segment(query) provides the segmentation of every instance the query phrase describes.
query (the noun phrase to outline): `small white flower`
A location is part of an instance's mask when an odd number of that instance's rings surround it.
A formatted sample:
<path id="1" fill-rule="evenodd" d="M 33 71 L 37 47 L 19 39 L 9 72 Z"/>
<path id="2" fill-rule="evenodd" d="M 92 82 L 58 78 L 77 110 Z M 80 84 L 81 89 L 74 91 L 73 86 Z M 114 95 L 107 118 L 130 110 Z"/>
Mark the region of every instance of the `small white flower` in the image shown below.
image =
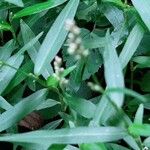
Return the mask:
<path id="1" fill-rule="evenodd" d="M 70 48 L 76 50 L 78 47 L 79 46 L 75 43 L 71 43 L 69 46 Z"/>
<path id="2" fill-rule="evenodd" d="M 143 150 L 149 150 L 149 148 L 148 147 L 144 147 Z"/>
<path id="3" fill-rule="evenodd" d="M 63 63 L 62 62 L 62 59 L 60 57 L 56 56 L 55 59 L 55 61 L 59 64 Z"/>
<path id="4" fill-rule="evenodd" d="M 59 72 L 59 67 L 57 66 L 54 67 L 55 71 L 55 72 Z"/>
<path id="5" fill-rule="evenodd" d="M 76 44 L 81 44 L 82 41 L 80 37 L 78 37 L 75 41 Z"/>
<path id="6" fill-rule="evenodd" d="M 75 53 L 75 49 L 73 49 L 69 47 L 67 50 L 67 52 L 71 55 L 73 55 Z"/>
<path id="7" fill-rule="evenodd" d="M 64 69 L 62 66 L 59 70 L 60 74 L 61 73 L 65 70 Z"/>
<path id="8" fill-rule="evenodd" d="M 81 54 L 80 56 L 79 54 L 75 56 L 76 61 L 77 60 L 80 60 L 81 58 Z"/>
<path id="9" fill-rule="evenodd" d="M 84 50 L 82 53 L 83 56 L 86 57 L 89 55 L 89 51 L 88 50 Z"/>
<path id="10" fill-rule="evenodd" d="M 72 40 L 75 38 L 75 37 L 73 33 L 69 33 L 68 36 L 69 39 Z"/>
<path id="11" fill-rule="evenodd" d="M 70 19 L 66 20 L 65 26 L 67 30 L 71 30 L 75 25 L 75 24 L 74 20 L 73 20 Z"/>
<path id="12" fill-rule="evenodd" d="M 91 83 L 93 82 L 88 82 L 88 86 L 92 89 L 91 90 L 99 92 L 97 91 L 101 91 L 101 87 L 97 84 Z"/>
<path id="13" fill-rule="evenodd" d="M 87 85 L 91 88 L 95 87 L 93 86 L 95 85 L 91 82 L 87 82 L 89 83 Z"/>
<path id="14" fill-rule="evenodd" d="M 61 81 L 63 85 L 67 85 L 69 81 L 70 80 L 68 80 L 64 78 L 63 77 L 62 81 Z"/>
<path id="15" fill-rule="evenodd" d="M 57 67 L 58 65 L 58 64 L 55 60 L 54 62 L 54 67 Z"/>
<path id="16" fill-rule="evenodd" d="M 72 32 L 77 35 L 81 34 L 80 33 L 80 28 L 79 28 L 76 26 L 75 25 L 72 29 Z"/>
<path id="17" fill-rule="evenodd" d="M 93 89 L 96 91 L 100 91 L 101 89 L 99 85 L 94 85 Z"/>
<path id="18" fill-rule="evenodd" d="M 65 86 L 68 84 L 69 80 L 65 79 L 66 78 L 62 78 L 60 81 L 60 85 Z"/>

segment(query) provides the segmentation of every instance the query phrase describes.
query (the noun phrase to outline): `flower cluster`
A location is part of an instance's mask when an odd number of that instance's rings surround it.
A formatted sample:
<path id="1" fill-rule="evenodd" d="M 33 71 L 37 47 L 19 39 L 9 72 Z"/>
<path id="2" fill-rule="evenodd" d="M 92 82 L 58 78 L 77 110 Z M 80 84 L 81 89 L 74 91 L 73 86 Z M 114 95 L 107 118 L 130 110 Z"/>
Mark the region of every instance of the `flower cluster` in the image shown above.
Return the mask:
<path id="1" fill-rule="evenodd" d="M 54 63 L 54 67 L 55 73 L 52 75 L 59 81 L 60 85 L 64 85 L 68 84 L 68 80 L 66 79 L 62 76 L 64 71 L 64 69 L 65 68 L 61 67 L 62 63 L 62 59 L 60 57 L 56 56 L 55 59 Z"/>
<path id="2" fill-rule="evenodd" d="M 69 55 L 74 55 L 77 60 L 82 58 L 83 57 L 87 57 L 89 53 L 89 51 L 84 48 L 82 44 L 82 40 L 80 36 L 80 28 L 78 27 L 77 26 L 73 20 L 67 20 L 66 23 L 66 30 L 70 31 L 69 32 L 68 37 L 68 46 L 69 44 L 68 51 L 67 49 Z"/>

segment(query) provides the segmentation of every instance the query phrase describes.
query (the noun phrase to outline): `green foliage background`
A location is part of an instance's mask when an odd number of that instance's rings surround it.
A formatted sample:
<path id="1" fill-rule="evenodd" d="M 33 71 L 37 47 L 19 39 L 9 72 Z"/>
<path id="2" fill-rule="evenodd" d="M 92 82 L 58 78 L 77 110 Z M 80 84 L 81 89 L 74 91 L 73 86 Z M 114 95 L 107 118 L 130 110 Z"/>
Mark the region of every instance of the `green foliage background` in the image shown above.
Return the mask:
<path id="1" fill-rule="evenodd" d="M 19 146 L 25 150 L 127 150 L 131 149 L 138 150 L 142 150 L 150 148 L 150 117 L 149 113 L 150 105 L 150 15 L 150 0 L 144 0 L 50 0 L 46 1 L 38 0 L 1 0 L 0 5 L 0 106 L 0 145 L 7 146 L 2 142 L 10 142 L 13 150 L 18 150 Z M 68 55 L 67 50 L 68 45 L 66 41 L 68 32 L 65 28 L 65 21 L 68 19 L 75 19 L 76 23 L 81 29 L 81 36 L 84 47 L 89 50 L 89 54 L 87 58 L 76 61 L 73 57 Z M 45 122 L 39 129 L 34 129 L 30 132 L 21 133 L 18 123 L 33 112 L 38 112 Z M 69 83 L 65 88 L 60 86 L 54 75 L 53 62 L 56 54 L 63 58 L 63 65 L 65 69 L 63 75 L 69 79 Z M 89 81 L 99 86 L 99 90 L 93 91 L 88 85 Z"/>

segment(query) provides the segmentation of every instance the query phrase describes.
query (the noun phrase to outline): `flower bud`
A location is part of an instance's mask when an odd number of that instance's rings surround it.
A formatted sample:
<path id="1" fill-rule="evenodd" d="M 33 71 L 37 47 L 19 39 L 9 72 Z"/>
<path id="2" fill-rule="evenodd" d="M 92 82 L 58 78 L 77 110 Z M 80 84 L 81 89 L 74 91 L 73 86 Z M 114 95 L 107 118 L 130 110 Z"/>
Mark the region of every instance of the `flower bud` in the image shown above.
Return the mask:
<path id="1" fill-rule="evenodd" d="M 59 64 L 63 63 L 62 62 L 62 59 L 60 57 L 56 56 L 55 59 L 55 61 Z"/>
<path id="2" fill-rule="evenodd" d="M 77 35 L 81 34 L 80 33 L 80 28 L 79 28 L 76 26 L 75 25 L 72 29 L 72 32 Z"/>
<path id="3" fill-rule="evenodd" d="M 73 49 L 69 47 L 67 50 L 68 54 L 73 55 L 75 53 L 75 49 Z"/>
<path id="4" fill-rule="evenodd" d="M 89 51 L 88 50 L 84 50 L 82 53 L 83 56 L 86 57 L 89 55 Z"/>

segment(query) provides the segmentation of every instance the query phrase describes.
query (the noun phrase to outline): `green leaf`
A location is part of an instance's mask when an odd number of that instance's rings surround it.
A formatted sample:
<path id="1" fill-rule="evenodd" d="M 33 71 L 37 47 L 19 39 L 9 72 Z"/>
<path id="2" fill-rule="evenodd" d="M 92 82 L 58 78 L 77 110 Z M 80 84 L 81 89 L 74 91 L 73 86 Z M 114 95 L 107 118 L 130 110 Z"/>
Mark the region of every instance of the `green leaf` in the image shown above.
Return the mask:
<path id="1" fill-rule="evenodd" d="M 140 102 L 141 103 L 146 103 L 147 102 L 147 98 L 140 94 L 130 89 L 124 88 L 109 88 L 108 89 L 107 88 L 105 92 L 106 96 L 108 93 L 115 92 L 124 93 L 125 94 L 133 97 L 137 99 L 136 100 Z"/>
<path id="2" fill-rule="evenodd" d="M 112 149 L 113 150 L 129 150 L 129 149 L 120 145 L 116 144 L 110 144 L 110 146 Z M 138 150 L 137 148 L 136 150 Z"/>
<path id="3" fill-rule="evenodd" d="M 139 63 L 135 66 L 138 68 L 150 68 L 150 57 L 148 56 L 139 56 L 135 57 L 131 60 L 134 62 Z"/>
<path id="4" fill-rule="evenodd" d="M 116 121 L 115 125 L 120 125 L 120 122 L 122 127 L 126 127 L 130 125 L 132 122 L 128 116 L 126 115 L 122 109 L 117 107 L 116 104 L 115 104 L 109 99 L 108 98 L 105 94 L 104 94 L 101 99 L 97 106 L 96 110 L 94 114 L 93 120 L 90 123 L 91 126 L 98 126 L 102 124 L 107 124 L 105 125 L 109 124 L 108 125 L 110 124 L 108 122 L 115 119 Z"/>
<path id="5" fill-rule="evenodd" d="M 30 41 L 26 44 L 19 50 L 17 54 L 20 55 L 22 54 L 29 49 L 40 39 L 43 34 L 43 32 L 39 33 L 38 35 L 32 39 L 30 40 L 32 41 Z"/>
<path id="6" fill-rule="evenodd" d="M 129 130 L 130 134 L 142 136 L 150 136 L 150 125 L 148 124 L 134 124 L 130 126 L 128 130 Z"/>
<path id="7" fill-rule="evenodd" d="M 25 6 L 24 5 L 22 1 L 23 0 L 3 0 L 5 1 L 18 6 L 21 7 Z"/>
<path id="8" fill-rule="evenodd" d="M 67 35 L 68 31 L 66 31 L 64 27 L 66 19 L 73 19 L 75 15 L 79 2 L 79 0 L 70 0 L 66 6 L 62 11 L 55 21 L 51 28 L 47 34 L 41 46 L 37 56 L 35 64 L 34 73 L 39 75 L 53 59 L 56 55 L 60 49 L 65 40 L 65 39 Z"/>
<path id="9" fill-rule="evenodd" d="M 67 145 L 63 150 L 78 150 L 80 149 L 76 147 L 71 145 Z"/>
<path id="10" fill-rule="evenodd" d="M 143 120 L 144 108 L 143 104 L 140 104 L 140 105 L 137 111 L 134 119 L 134 123 L 137 124 L 142 124 Z"/>
<path id="11" fill-rule="evenodd" d="M 71 73 L 76 67 L 76 65 L 75 65 L 73 66 L 72 66 L 68 68 L 63 71 L 62 77 L 65 77 Z"/>
<path id="12" fill-rule="evenodd" d="M 54 76 L 53 75 L 49 77 L 48 78 L 46 82 L 48 87 L 52 87 L 57 88 L 57 87 L 59 84 L 59 83 L 58 79 Z"/>
<path id="13" fill-rule="evenodd" d="M 0 59 L 1 61 L 5 61 L 10 57 L 12 53 L 15 49 L 16 48 L 15 43 L 15 41 L 13 40 L 8 41 L 3 47 L 0 47 Z"/>
<path id="14" fill-rule="evenodd" d="M 125 6 L 121 0 L 102 0 L 102 2 L 107 3 L 112 3 L 113 5 L 120 6 L 118 7 L 124 8 Z"/>
<path id="15" fill-rule="evenodd" d="M 145 146 L 150 147 L 150 137 L 149 137 L 145 139 L 143 143 Z"/>
<path id="16" fill-rule="evenodd" d="M 85 61 L 85 59 L 82 59 L 76 62 L 76 69 L 71 73 L 70 78 L 70 82 L 69 83 L 73 90 L 74 89 L 75 91 L 79 90 L 82 80 L 83 73 L 82 73 L 84 69 Z"/>
<path id="17" fill-rule="evenodd" d="M 28 77 L 28 74 L 31 73 L 32 69 L 33 71 L 33 63 L 30 61 L 26 62 L 21 68 L 19 68 L 15 76 L 11 82 L 9 84 L 4 93 L 6 93 L 4 94 L 8 93 L 15 87 Z"/>
<path id="18" fill-rule="evenodd" d="M 92 144 L 83 144 L 80 146 L 80 150 L 107 150 L 107 149 L 103 143 L 94 143 Z"/>
<path id="19" fill-rule="evenodd" d="M 61 103 L 55 100 L 49 99 L 48 99 L 46 100 L 37 107 L 36 110 L 40 110 L 52 107 Z"/>
<path id="20" fill-rule="evenodd" d="M 50 9 L 58 6 L 59 5 L 63 4 L 65 1 L 68 1 L 66 0 L 50 0 L 50 1 L 39 3 L 32 6 L 30 6 L 26 8 L 25 8 L 18 12 L 14 14 L 13 19 L 19 18 L 30 15 L 42 12 L 42 11 Z"/>
<path id="21" fill-rule="evenodd" d="M 18 69 L 22 63 L 24 58 L 24 56 L 22 55 L 14 55 L 10 57 L 6 62 L 6 64 L 11 65 L 9 66 L 4 65 L 1 69 L 0 74 L 0 94 L 2 94 L 2 93 L 8 85 L 15 75 L 17 71 L 16 69 Z M 13 68 L 11 67 L 15 67 L 15 69 Z"/>
<path id="22" fill-rule="evenodd" d="M 33 94 L 23 99 L 18 103 L 14 106 L 6 111 L 2 114 L 0 116 L 0 131 L 1 131 L 5 130 L 14 125 L 17 123 L 27 115 L 32 112 L 32 111 L 36 109 L 36 107 L 42 103 L 45 99 L 45 98 L 47 91 L 46 89 L 42 89 L 44 90 L 40 90 Z"/>
<path id="23" fill-rule="evenodd" d="M 124 20 L 124 16 L 123 11 L 114 6 L 110 5 L 106 5 L 105 7 L 104 5 L 103 12 L 106 17 L 114 27 L 115 28 L 117 28 L 123 24 Z"/>
<path id="24" fill-rule="evenodd" d="M 0 107 L 6 110 L 10 109 L 11 108 L 12 108 L 11 104 L 9 104 L 1 95 L 0 98 Z"/>
<path id="25" fill-rule="evenodd" d="M 141 90 L 145 92 L 150 92 L 150 83 L 149 85 L 150 81 L 150 72 L 149 72 L 145 73 L 145 75 L 143 77 L 141 82 L 140 83 Z"/>
<path id="26" fill-rule="evenodd" d="M 4 22 L 1 18 L 0 21 L 0 30 L 8 31 L 12 31 L 12 28 L 10 24 L 5 21 Z"/>
<path id="27" fill-rule="evenodd" d="M 105 44 L 105 48 L 103 53 L 104 63 L 105 75 L 106 85 L 107 83 L 107 88 L 113 88 L 118 87 L 123 88 L 124 86 L 124 79 L 121 66 L 119 59 L 117 55 L 116 49 L 114 47 L 112 43 L 111 37 L 110 36 L 108 32 L 106 35 L 106 40 L 105 38 L 106 43 Z M 109 95 L 114 103 L 119 107 L 121 107 L 123 104 L 124 98 L 124 94 L 118 93 L 114 94 Z"/>
<path id="28" fill-rule="evenodd" d="M 42 127 L 42 129 L 46 130 L 50 130 L 55 129 L 58 127 L 63 120 L 61 119 L 54 121 L 49 123 Z"/>
<path id="29" fill-rule="evenodd" d="M 31 40 L 35 38 L 35 35 L 29 26 L 23 21 L 21 21 L 21 31 L 23 39 L 24 44 L 26 44 L 30 42 Z M 29 48 L 28 47 L 27 51 L 32 61 L 35 63 L 35 62 L 37 56 L 38 50 L 39 49 L 41 45 L 39 41 L 36 42 L 36 43 Z M 42 73 L 43 76 L 46 80 L 53 72 L 53 70 L 51 65 L 47 66 L 46 68 Z"/>
<path id="30" fill-rule="evenodd" d="M 134 6 L 138 12 L 145 24 L 148 28 L 150 31 L 150 15 L 149 11 L 150 7 L 150 1 L 146 0 L 131 0 Z"/>
<path id="31" fill-rule="evenodd" d="M 34 37 L 35 39 L 35 34 L 34 33 L 28 25 L 29 24 L 26 24 L 22 19 L 20 22 L 21 30 L 21 32 L 23 40 L 23 43 L 26 44 L 30 42 Z M 37 56 L 37 52 L 40 47 L 40 44 L 38 40 L 33 46 L 27 49 L 27 51 L 32 61 L 35 62 L 36 56 Z"/>
<path id="32" fill-rule="evenodd" d="M 140 148 L 135 138 L 131 136 L 126 136 L 124 139 L 125 142 L 131 147 L 136 150 L 140 150 Z"/>
<path id="33" fill-rule="evenodd" d="M 89 56 L 88 56 L 86 61 L 85 64 L 83 73 L 82 78 L 84 80 L 89 79 L 91 76 L 92 75 L 98 71 L 102 64 L 103 63 L 101 54 L 100 54 L 99 50 L 93 50 L 95 49 L 91 50 Z"/>
<path id="34" fill-rule="evenodd" d="M 77 128 L 67 129 L 63 129 L 47 131 L 37 131 L 26 133 L 20 134 L 6 135 L 0 136 L 0 141 L 16 142 L 20 143 L 33 143 L 42 145 L 47 146 L 45 145 L 49 146 L 51 144 L 80 144 L 84 143 L 103 142 L 108 142 L 118 140 L 124 138 L 127 134 L 125 130 L 119 128 L 113 127 L 99 127 L 95 128 L 89 127 L 79 127 Z"/>
<path id="35" fill-rule="evenodd" d="M 87 100 L 73 96 L 72 97 L 68 95 L 66 95 L 64 99 L 64 100 L 69 106 L 71 108 L 81 115 L 86 118 L 90 118 L 89 119 L 93 117 L 96 107 L 93 103 Z"/>
<path id="36" fill-rule="evenodd" d="M 104 39 L 103 37 L 95 36 L 91 38 L 87 38 L 83 39 L 83 44 L 85 48 L 89 49 L 100 48 L 104 47 L 105 44 Z"/>
<path id="37" fill-rule="evenodd" d="M 124 46 L 122 51 L 121 52 L 119 57 L 122 68 L 123 69 L 129 62 L 133 55 L 137 49 L 143 37 L 144 33 L 144 31 L 142 27 L 138 24 L 136 24 L 132 30 Z"/>

